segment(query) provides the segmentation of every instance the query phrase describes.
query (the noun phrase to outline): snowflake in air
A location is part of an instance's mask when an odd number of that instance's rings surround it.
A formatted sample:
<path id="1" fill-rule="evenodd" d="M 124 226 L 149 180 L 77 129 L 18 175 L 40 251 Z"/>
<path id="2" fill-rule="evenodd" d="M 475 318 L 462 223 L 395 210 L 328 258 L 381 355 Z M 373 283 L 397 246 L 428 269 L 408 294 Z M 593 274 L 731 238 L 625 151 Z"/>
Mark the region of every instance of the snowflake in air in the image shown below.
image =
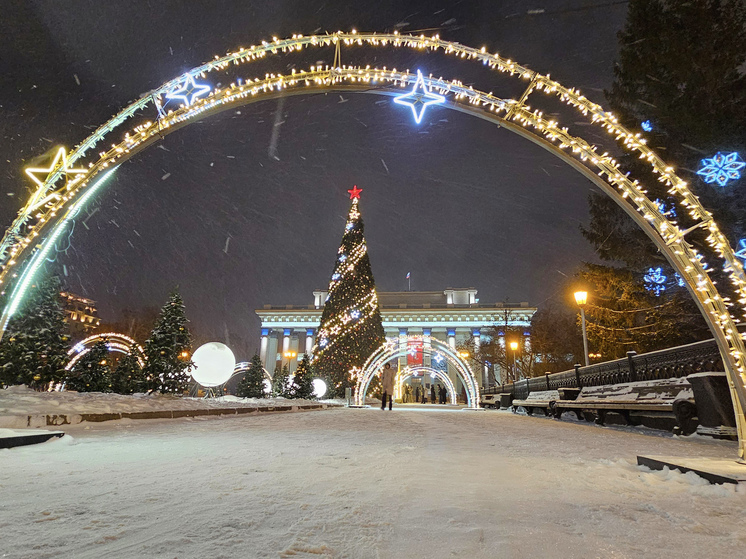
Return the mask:
<path id="1" fill-rule="evenodd" d="M 667 277 L 664 275 L 661 267 L 653 268 L 651 267 L 643 277 L 645 284 L 645 288 L 649 291 L 653 292 L 658 297 L 666 288 L 665 284 Z"/>
<path id="2" fill-rule="evenodd" d="M 709 184 L 714 182 L 723 188 L 728 182 L 740 179 L 741 175 L 740 170 L 746 166 L 746 162 L 742 160 L 737 152 L 733 152 L 727 155 L 723 155 L 719 151 L 714 157 L 702 159 L 702 166 L 696 173 L 703 177 L 705 182 Z"/>

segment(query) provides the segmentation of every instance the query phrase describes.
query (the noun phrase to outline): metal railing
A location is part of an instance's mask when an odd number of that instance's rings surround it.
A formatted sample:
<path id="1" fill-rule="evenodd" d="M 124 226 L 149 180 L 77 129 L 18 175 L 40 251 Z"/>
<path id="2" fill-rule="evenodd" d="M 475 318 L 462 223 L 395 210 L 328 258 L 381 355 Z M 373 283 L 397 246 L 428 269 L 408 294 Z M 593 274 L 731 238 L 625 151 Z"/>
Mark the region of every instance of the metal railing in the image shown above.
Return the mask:
<path id="1" fill-rule="evenodd" d="M 543 376 L 525 379 L 509 384 L 500 384 L 482 390 L 482 394 L 509 393 L 516 399 L 524 399 L 532 392 L 565 388 L 576 388 L 680 377 L 703 371 L 723 371 L 723 364 L 716 341 L 713 339 L 638 355 L 633 351 L 628 352 L 627 357 L 584 367 L 576 365 L 574 369 L 557 373 L 548 373 Z"/>

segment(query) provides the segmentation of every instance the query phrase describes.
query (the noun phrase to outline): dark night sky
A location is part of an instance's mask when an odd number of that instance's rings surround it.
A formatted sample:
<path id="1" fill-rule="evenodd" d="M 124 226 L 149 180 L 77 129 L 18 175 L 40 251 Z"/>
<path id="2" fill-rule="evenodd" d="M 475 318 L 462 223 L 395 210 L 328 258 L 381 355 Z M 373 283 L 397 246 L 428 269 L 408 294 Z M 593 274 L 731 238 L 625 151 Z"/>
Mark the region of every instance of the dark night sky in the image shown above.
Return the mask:
<path id="1" fill-rule="evenodd" d="M 275 160 L 269 153 L 278 100 L 255 103 L 184 128 L 124 164 L 76 225 L 68 248 L 48 268 L 62 275 L 67 288 L 97 300 L 102 318 L 115 321 L 121 309 L 163 304 L 171 287 L 179 283 L 198 341 L 229 339 L 239 358 L 247 358 L 258 342 L 258 322 L 252 310 L 266 304 L 310 304 L 312 290 L 327 285 L 348 207 L 347 189 L 356 184 L 364 189 L 361 204 L 372 265 L 379 291 L 406 289 L 405 273 L 412 271 L 412 289 L 425 290 L 457 286 L 477 286 L 482 302 L 528 301 L 536 305 L 557 294 L 582 260 L 594 259 L 592 250 L 579 233 L 578 224 L 587 222 L 588 181 L 537 146 L 481 120 L 446 109 L 429 110 L 421 126 L 413 125 L 411 114 L 374 95 L 334 94 L 288 98 L 282 105 Z M 602 88 L 610 86 L 617 34 L 625 19 L 626 3 L 603 0 L 423 1 L 179 1 L 5 0 L 0 25 L 0 122 L 2 158 L 0 220 L 7 227 L 29 193 L 22 168 L 57 145 L 74 146 L 130 100 L 216 55 L 269 38 L 336 30 L 407 31 L 436 28 L 443 38 L 495 51 L 579 89 L 593 100 L 603 103 Z M 316 54 L 330 64 L 332 51 Z M 275 71 L 285 71 L 285 62 L 278 62 Z"/>

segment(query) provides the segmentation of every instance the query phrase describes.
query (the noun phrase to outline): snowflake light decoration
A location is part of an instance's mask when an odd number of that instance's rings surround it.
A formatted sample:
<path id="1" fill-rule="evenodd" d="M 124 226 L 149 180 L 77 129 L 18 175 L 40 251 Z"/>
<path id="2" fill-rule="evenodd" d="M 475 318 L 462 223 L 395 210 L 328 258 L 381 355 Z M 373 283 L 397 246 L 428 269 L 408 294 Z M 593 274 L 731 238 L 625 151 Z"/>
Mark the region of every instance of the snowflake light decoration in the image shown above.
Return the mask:
<path id="1" fill-rule="evenodd" d="M 445 97 L 431 92 L 425 87 L 423 75 L 419 69 L 417 72 L 417 79 L 411 92 L 395 97 L 394 102 L 401 105 L 405 105 L 411 108 L 416 123 L 420 124 L 426 108 L 430 105 L 437 104 L 441 104 L 445 102 Z"/>
<path id="2" fill-rule="evenodd" d="M 645 284 L 645 288 L 649 291 L 653 292 L 658 297 L 666 288 L 665 284 L 667 277 L 664 275 L 661 267 L 653 268 L 651 267 L 643 277 Z"/>
<path id="3" fill-rule="evenodd" d="M 684 279 L 677 273 L 675 273 L 675 278 L 678 286 L 681 287 L 685 287 L 686 284 L 685 283 Z"/>
<path id="4" fill-rule="evenodd" d="M 645 132 L 649 132 L 653 130 L 653 125 L 651 121 L 647 120 L 641 123 L 642 128 Z"/>
<path id="5" fill-rule="evenodd" d="M 654 203 L 658 208 L 663 215 L 667 215 L 673 217 L 677 217 L 677 215 L 673 204 L 670 205 L 663 201 L 659 199 L 654 199 Z"/>
<path id="6" fill-rule="evenodd" d="M 443 357 L 440 353 L 435 353 L 435 354 L 433 358 L 434 359 L 436 363 L 440 364 L 442 363 L 444 358 Z"/>
<path id="7" fill-rule="evenodd" d="M 416 357 L 418 353 L 417 347 L 413 346 L 409 348 L 408 353 L 410 355 L 414 357 Z"/>
<path id="8" fill-rule="evenodd" d="M 746 265 L 746 238 L 743 238 L 739 240 L 738 245 L 739 250 L 735 252 L 735 256 L 743 260 Z"/>
<path id="9" fill-rule="evenodd" d="M 343 254 L 339 257 L 339 261 L 341 262 L 345 262 L 347 258 L 348 257 L 344 254 Z"/>
<path id="10" fill-rule="evenodd" d="M 696 173 L 703 177 L 705 182 L 709 184 L 714 182 L 723 188 L 728 182 L 740 179 L 741 175 L 740 170 L 746 166 L 746 162 L 742 160 L 737 152 L 733 152 L 727 155 L 723 155 L 719 151 L 714 157 L 702 159 L 702 166 Z"/>

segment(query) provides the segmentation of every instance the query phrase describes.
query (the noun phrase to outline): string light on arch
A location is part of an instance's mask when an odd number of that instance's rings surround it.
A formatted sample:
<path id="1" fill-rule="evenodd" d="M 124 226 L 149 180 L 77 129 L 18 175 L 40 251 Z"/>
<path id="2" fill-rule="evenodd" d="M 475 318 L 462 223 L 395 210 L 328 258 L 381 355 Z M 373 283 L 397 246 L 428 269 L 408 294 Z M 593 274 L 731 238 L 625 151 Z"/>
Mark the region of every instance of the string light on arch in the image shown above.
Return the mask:
<path id="1" fill-rule="evenodd" d="M 737 151 L 723 156 L 719 151 L 714 157 L 702 159 L 702 166 L 696 173 L 701 176 L 707 184 L 715 183 L 724 188 L 730 181 L 734 181 L 740 179 L 741 175 L 740 170 L 746 166 L 746 162 L 741 159 Z"/>
<path id="2" fill-rule="evenodd" d="M 394 97 L 394 102 L 401 105 L 410 106 L 416 123 L 420 124 L 425 111 L 428 106 L 436 104 L 441 104 L 445 102 L 445 97 L 431 92 L 425 87 L 423 75 L 419 69 L 417 72 L 417 79 L 411 92 Z"/>
<path id="3" fill-rule="evenodd" d="M 187 107 L 192 105 L 195 100 L 207 94 L 212 88 L 208 85 L 199 83 L 194 81 L 194 76 L 188 74 L 182 83 L 182 84 L 166 94 L 166 98 L 170 100 L 181 100 Z"/>

